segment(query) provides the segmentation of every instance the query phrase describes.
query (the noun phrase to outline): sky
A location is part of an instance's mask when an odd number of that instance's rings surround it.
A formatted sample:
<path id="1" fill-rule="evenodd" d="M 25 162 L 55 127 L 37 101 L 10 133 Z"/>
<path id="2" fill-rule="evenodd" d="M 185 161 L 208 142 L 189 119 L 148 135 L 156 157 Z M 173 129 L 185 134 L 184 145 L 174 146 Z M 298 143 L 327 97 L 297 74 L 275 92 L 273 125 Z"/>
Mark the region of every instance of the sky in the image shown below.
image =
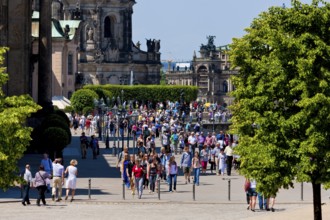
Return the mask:
<path id="1" fill-rule="evenodd" d="M 284 3 L 287 8 L 291 6 L 291 0 L 136 0 L 133 10 L 133 42 L 140 41 L 142 50 L 146 50 L 146 39 L 161 39 L 161 57 L 162 61 L 170 60 L 179 62 L 192 60 L 194 50 L 199 57 L 199 48 L 201 44 L 207 44 L 207 36 L 216 36 L 214 42 L 216 46 L 226 45 L 232 43 L 232 38 L 239 38 L 245 35 L 244 29 L 249 27 L 254 18 L 257 18 L 260 13 L 267 10 L 272 6 L 282 6 Z M 313 0 L 301 0 L 301 2 L 310 4 Z"/>

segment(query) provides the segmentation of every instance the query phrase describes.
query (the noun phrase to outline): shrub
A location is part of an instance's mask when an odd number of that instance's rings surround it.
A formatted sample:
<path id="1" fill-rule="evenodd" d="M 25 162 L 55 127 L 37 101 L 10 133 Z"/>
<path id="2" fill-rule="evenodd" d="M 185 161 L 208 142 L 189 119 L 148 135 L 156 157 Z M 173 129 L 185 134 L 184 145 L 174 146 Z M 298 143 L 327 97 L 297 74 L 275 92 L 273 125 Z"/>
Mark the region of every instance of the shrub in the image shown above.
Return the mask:
<path id="1" fill-rule="evenodd" d="M 94 91 L 90 89 L 81 89 L 75 92 L 74 92 L 70 100 L 74 110 L 77 112 L 82 112 L 84 107 L 90 106 L 88 107 L 94 108 L 94 99 L 98 99 L 98 94 Z"/>
<path id="2" fill-rule="evenodd" d="M 54 153 L 54 158 L 59 157 L 57 156 L 62 156 L 62 151 L 70 142 L 70 138 L 65 130 L 59 127 L 50 127 L 46 129 L 45 129 L 43 133 L 42 134 L 42 141 L 43 143 L 47 143 L 48 149 L 48 150 L 50 153 Z"/>

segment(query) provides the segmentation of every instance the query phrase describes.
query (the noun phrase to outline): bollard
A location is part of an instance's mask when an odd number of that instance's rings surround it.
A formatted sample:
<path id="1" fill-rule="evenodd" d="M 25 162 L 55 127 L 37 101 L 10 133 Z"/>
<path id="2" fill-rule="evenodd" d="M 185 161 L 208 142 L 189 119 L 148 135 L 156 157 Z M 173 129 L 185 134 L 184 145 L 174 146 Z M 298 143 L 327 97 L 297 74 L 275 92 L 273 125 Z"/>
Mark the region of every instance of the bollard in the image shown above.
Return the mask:
<path id="1" fill-rule="evenodd" d="M 20 198 L 23 198 L 23 185 L 21 183 L 20 190 Z"/>
<path id="2" fill-rule="evenodd" d="M 231 185 L 231 181 L 232 180 L 228 179 L 228 201 L 230 201 L 231 200 L 230 195 Z"/>
<path id="3" fill-rule="evenodd" d="M 124 181 L 122 185 L 123 187 L 123 200 L 125 200 L 125 185 Z"/>
<path id="4" fill-rule="evenodd" d="M 89 178 L 88 183 L 89 181 L 88 186 L 89 184 L 88 193 L 89 199 L 91 199 L 91 178 Z"/>
<path id="5" fill-rule="evenodd" d="M 301 201 L 303 201 L 303 182 L 301 182 Z"/>
<path id="6" fill-rule="evenodd" d="M 195 201 L 195 184 L 193 184 L 193 201 Z"/>
<path id="7" fill-rule="evenodd" d="M 158 187 L 158 198 L 160 201 L 160 177 L 157 181 Z"/>

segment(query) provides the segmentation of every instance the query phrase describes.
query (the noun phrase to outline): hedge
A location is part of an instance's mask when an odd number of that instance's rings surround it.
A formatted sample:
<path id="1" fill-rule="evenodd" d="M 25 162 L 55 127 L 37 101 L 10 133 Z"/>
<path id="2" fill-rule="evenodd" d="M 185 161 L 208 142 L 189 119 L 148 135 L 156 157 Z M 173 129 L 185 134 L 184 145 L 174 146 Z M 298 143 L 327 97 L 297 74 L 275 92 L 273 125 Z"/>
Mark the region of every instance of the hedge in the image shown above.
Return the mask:
<path id="1" fill-rule="evenodd" d="M 173 101 L 180 101 L 181 93 L 184 93 L 184 102 L 190 102 L 196 100 L 198 92 L 198 86 L 179 86 L 175 85 L 171 86 L 167 85 L 166 86 L 160 85 L 136 85 L 132 86 L 124 85 L 114 85 L 108 84 L 106 85 L 88 85 L 84 86 L 82 90 L 86 90 L 86 89 L 94 91 L 99 94 L 101 90 L 102 91 L 110 91 L 111 97 L 106 95 L 98 98 L 104 98 L 105 101 L 108 96 L 111 100 L 113 96 L 114 97 L 119 97 L 125 101 L 129 100 L 146 101 L 156 102 Z M 124 91 L 123 98 L 121 93 L 122 89 Z"/>

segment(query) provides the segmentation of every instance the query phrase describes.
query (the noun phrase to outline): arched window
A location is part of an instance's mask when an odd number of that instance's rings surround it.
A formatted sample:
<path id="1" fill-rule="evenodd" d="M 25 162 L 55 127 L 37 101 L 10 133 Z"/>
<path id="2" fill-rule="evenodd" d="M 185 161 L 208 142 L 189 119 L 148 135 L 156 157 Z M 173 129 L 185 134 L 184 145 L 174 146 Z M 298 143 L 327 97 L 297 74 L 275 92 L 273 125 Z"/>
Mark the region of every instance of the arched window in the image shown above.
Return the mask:
<path id="1" fill-rule="evenodd" d="M 104 38 L 113 38 L 114 34 L 114 24 L 115 22 L 113 18 L 108 16 L 105 18 L 104 25 Z"/>
<path id="2" fill-rule="evenodd" d="M 228 85 L 227 81 L 224 81 L 223 84 L 223 92 L 226 93 L 228 92 Z"/>
<path id="3" fill-rule="evenodd" d="M 68 93 L 68 99 L 70 99 L 73 93 L 74 92 L 70 91 Z"/>

